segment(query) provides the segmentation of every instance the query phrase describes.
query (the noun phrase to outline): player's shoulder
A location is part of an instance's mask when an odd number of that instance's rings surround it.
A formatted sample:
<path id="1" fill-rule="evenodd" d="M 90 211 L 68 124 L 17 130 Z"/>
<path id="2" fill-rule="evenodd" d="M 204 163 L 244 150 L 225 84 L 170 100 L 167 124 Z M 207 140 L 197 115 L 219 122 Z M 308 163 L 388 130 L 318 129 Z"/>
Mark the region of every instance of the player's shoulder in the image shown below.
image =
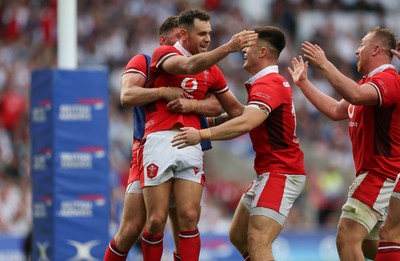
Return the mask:
<path id="1" fill-rule="evenodd" d="M 145 56 L 149 56 L 146 54 L 137 54 L 133 56 L 128 63 L 126 67 L 127 68 L 134 67 L 138 65 L 141 65 L 146 62 L 147 57 Z"/>
<path id="2" fill-rule="evenodd" d="M 148 55 L 144 54 L 138 54 L 134 56 L 133 56 L 127 64 L 124 71 L 123 75 L 125 75 L 127 73 L 137 73 L 142 74 L 145 78 L 147 74 L 147 65 L 149 57 Z"/>

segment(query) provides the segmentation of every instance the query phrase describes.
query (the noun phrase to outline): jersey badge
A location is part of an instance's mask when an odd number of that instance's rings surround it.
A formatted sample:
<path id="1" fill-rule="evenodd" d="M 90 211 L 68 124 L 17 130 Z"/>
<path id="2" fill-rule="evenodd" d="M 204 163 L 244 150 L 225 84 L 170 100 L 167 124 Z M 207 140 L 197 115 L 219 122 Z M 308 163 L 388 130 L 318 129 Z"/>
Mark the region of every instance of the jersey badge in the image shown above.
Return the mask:
<path id="1" fill-rule="evenodd" d="M 155 178 L 157 176 L 159 167 L 155 164 L 153 163 L 148 166 L 147 167 L 147 177 L 151 179 Z"/>

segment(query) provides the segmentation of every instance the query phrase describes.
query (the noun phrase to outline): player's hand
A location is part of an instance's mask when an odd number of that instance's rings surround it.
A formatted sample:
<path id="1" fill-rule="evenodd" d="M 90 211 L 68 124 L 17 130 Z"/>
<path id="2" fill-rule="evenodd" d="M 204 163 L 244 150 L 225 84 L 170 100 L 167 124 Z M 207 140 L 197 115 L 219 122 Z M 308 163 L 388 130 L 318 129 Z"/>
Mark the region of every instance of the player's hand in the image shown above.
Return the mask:
<path id="1" fill-rule="evenodd" d="M 400 41 L 398 41 L 397 44 L 397 50 L 392 49 L 391 51 L 396 57 L 400 59 Z"/>
<path id="2" fill-rule="evenodd" d="M 191 127 L 183 127 L 182 129 L 181 127 L 181 132 L 174 136 L 174 137 L 171 142 L 173 147 L 177 147 L 179 150 L 188 146 L 195 145 L 201 142 L 201 138 L 199 130 L 196 129 Z"/>
<path id="3" fill-rule="evenodd" d="M 301 56 L 299 56 L 298 59 L 295 57 L 293 57 L 292 62 L 293 69 L 289 67 L 288 68 L 289 71 L 292 77 L 294 83 L 299 86 L 303 82 L 308 80 L 307 78 L 307 74 L 308 62 L 304 62 Z"/>
<path id="4" fill-rule="evenodd" d="M 159 90 L 159 99 L 162 99 L 168 101 L 168 102 L 176 99 L 183 98 L 187 98 L 188 96 L 187 92 L 185 92 L 182 88 L 176 87 L 158 87 L 160 88 L 164 88 Z"/>
<path id="5" fill-rule="evenodd" d="M 243 31 L 238 33 L 232 36 L 231 40 L 228 43 L 229 48 L 230 52 L 235 52 L 240 51 L 244 48 L 249 47 L 255 45 L 255 43 L 258 38 L 258 34 L 253 31 L 249 30 L 245 30 Z"/>
<path id="6" fill-rule="evenodd" d="M 193 99 L 180 98 L 178 99 L 177 99 L 170 101 L 167 105 L 168 110 L 175 113 L 180 113 L 184 114 L 188 113 L 193 112 L 195 108 L 195 104 Z"/>
<path id="7" fill-rule="evenodd" d="M 305 52 L 304 57 L 308 59 L 308 61 L 310 61 L 312 65 L 316 66 L 317 68 L 321 68 L 324 63 L 327 62 L 327 59 L 323 50 L 318 45 L 310 43 L 310 42 L 307 41 L 302 44 L 302 48 L 300 49 Z"/>

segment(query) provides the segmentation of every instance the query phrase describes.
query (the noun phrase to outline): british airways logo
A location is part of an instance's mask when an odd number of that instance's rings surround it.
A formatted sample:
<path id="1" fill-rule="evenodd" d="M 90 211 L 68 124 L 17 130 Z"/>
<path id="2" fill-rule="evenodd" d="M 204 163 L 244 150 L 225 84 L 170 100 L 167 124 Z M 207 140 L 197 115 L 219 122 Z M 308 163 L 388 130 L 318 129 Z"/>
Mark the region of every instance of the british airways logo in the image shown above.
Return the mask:
<path id="1" fill-rule="evenodd" d="M 83 99 L 79 99 L 73 104 L 61 104 L 59 107 L 59 111 L 58 118 L 62 121 L 91 121 L 93 117 L 93 110 L 103 110 L 105 107 L 105 103 L 103 99 L 97 98 L 87 98 Z"/>
<path id="2" fill-rule="evenodd" d="M 69 152 L 60 152 L 60 167 L 66 169 L 93 169 L 93 159 L 101 159 L 105 158 L 106 154 L 106 148 L 99 146 L 88 146 L 86 147 L 81 147 L 77 148 L 77 151 Z"/>
<path id="3" fill-rule="evenodd" d="M 58 216 L 63 217 L 71 218 L 78 217 L 84 217 L 89 218 L 93 217 L 93 209 L 97 207 L 103 207 L 106 203 L 106 199 L 104 195 L 98 194 L 93 194 L 91 195 L 80 195 L 73 199 L 63 200 L 60 203 L 60 208 L 58 212 Z"/>

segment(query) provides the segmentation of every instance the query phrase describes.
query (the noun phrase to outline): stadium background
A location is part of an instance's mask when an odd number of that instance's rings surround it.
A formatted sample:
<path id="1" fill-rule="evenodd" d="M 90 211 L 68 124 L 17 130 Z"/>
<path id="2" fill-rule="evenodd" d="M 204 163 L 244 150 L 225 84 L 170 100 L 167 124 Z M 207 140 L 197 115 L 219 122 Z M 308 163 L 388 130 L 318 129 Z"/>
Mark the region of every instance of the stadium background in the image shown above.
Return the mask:
<path id="1" fill-rule="evenodd" d="M 354 54 L 360 39 L 369 28 L 376 26 L 387 27 L 400 36 L 400 2 L 388 0 L 239 0 L 235 1 L 221 0 L 117 0 L 113 1 L 97 0 L 78 0 L 78 67 L 83 68 L 107 67 L 109 73 L 110 163 L 111 219 L 110 228 L 111 234 L 115 233 L 120 218 L 129 165 L 132 133 L 132 114 L 130 109 L 121 107 L 119 103 L 119 79 L 126 63 L 135 53 L 150 53 L 158 45 L 157 36 L 158 25 L 167 17 L 188 8 L 204 8 L 211 14 L 213 31 L 211 48 L 228 41 L 232 35 L 240 30 L 261 25 L 275 25 L 285 30 L 288 40 L 280 61 L 280 72 L 290 80 L 287 68 L 292 57 L 301 54 L 299 48 L 302 41 L 307 40 L 318 43 L 326 52 L 327 57 L 348 76 L 356 80 L 360 78 L 356 70 L 356 59 Z M 21 249 L 19 245 L 30 232 L 32 221 L 31 204 L 30 149 L 28 115 L 31 72 L 36 69 L 57 67 L 57 40 L 56 0 L 2 0 L 0 4 L 0 246 L 15 242 L 15 249 Z M 308 186 L 293 208 L 286 225 L 282 239 L 320 241 L 320 232 L 332 239 L 326 249 L 330 249 L 341 206 L 346 196 L 347 188 L 354 175 L 346 122 L 333 123 L 316 111 L 293 86 L 298 125 L 297 132 L 305 153 L 308 178 Z M 211 250 L 202 256 L 205 261 L 215 248 L 220 252 L 230 245 L 217 243 L 224 242 L 233 212 L 242 192 L 254 176 L 252 169 L 253 155 L 249 137 L 245 135 L 232 141 L 214 142 L 214 149 L 205 153 L 207 179 L 200 230 L 205 235 L 218 235 L 207 241 Z M 242 68 L 242 56 L 240 52 L 230 55 L 218 64 L 225 74 L 230 88 L 243 103 L 247 100 L 242 83 L 250 77 Z M 324 92 L 335 95 L 325 80 L 317 72 L 310 70 L 310 78 Z M 0 247 L 0 260 L 21 260 L 21 254 L 2 251 Z M 299 253 L 305 251 L 299 248 L 297 254 L 300 261 Z M 276 248 L 282 248 L 286 243 L 282 243 Z M 396 65 L 400 65 L 398 60 L 393 60 Z M 286 256 L 282 260 L 293 260 Z"/>

